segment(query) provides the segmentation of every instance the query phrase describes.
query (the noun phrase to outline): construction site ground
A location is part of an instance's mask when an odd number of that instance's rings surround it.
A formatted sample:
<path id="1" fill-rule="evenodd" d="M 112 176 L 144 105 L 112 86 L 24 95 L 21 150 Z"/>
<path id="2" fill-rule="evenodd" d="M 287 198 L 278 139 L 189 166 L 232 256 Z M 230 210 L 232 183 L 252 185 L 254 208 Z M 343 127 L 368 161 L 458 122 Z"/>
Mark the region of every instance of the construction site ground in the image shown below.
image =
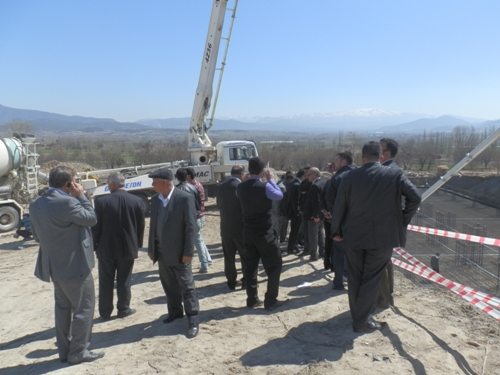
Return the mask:
<path id="1" fill-rule="evenodd" d="M 311 262 L 293 255 L 284 255 L 279 299 L 288 301 L 282 307 L 270 313 L 261 308 L 251 310 L 245 307 L 246 293 L 242 290 L 230 291 L 225 282 L 222 251 L 219 233 L 219 214 L 213 200 L 208 201 L 204 237 L 214 261 L 207 274 L 198 274 L 199 262 L 194 258 L 193 268 L 201 309 L 200 334 L 193 340 L 186 339 L 187 321 L 184 317 L 168 325 L 161 323 L 166 314 L 166 299 L 159 280 L 157 267 L 149 259 L 145 249 L 141 249 L 134 268 L 132 292 L 132 306 L 138 313 L 124 319 L 100 321 L 96 307 L 91 349 L 105 352 L 105 357 L 95 362 L 72 366 L 59 362 L 55 340 L 53 286 L 38 280 L 33 274 L 38 248 L 36 243 L 25 243 L 13 238 L 13 232 L 0 235 L 0 375 L 13 374 L 252 374 L 475 374 L 500 374 L 500 323 L 444 288 L 427 288 L 412 281 L 397 270 L 395 284 L 395 308 L 378 312 L 374 319 L 388 323 L 381 331 L 368 334 L 357 334 L 352 331 L 347 294 L 331 290 L 333 273 L 323 270 L 322 260 Z M 265 273 L 261 269 L 259 294 L 263 297 L 266 283 Z M 410 239 L 408 250 L 417 248 L 418 240 Z M 421 249 L 423 254 L 432 254 L 435 249 Z M 93 269 L 97 290 L 98 294 L 97 270 Z"/>

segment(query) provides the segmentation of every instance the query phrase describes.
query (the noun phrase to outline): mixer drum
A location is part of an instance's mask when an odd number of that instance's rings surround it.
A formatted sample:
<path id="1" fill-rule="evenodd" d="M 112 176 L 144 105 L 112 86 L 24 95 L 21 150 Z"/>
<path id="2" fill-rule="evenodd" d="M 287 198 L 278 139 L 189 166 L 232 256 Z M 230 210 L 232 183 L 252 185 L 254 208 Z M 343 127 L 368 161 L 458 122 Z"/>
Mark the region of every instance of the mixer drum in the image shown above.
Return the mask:
<path id="1" fill-rule="evenodd" d="M 4 176 L 8 175 L 10 171 L 19 169 L 22 163 L 23 151 L 22 153 L 23 148 L 20 140 L 13 138 L 0 138 L 0 176 Z"/>

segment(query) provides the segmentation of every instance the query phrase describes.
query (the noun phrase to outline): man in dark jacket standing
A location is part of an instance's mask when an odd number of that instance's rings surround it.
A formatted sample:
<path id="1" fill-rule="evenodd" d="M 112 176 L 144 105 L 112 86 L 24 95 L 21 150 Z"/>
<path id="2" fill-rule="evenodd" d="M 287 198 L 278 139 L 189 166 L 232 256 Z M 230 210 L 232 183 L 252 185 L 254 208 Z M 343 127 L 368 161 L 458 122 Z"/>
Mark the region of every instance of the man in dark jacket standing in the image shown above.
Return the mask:
<path id="1" fill-rule="evenodd" d="M 268 277 L 267 290 L 265 294 L 264 305 L 266 310 L 273 310 L 282 304 L 277 301 L 282 263 L 281 255 L 276 233 L 273 228 L 272 213 L 272 201 L 281 200 L 283 196 L 279 188 L 273 180 L 271 172 L 264 169 L 264 164 L 259 157 L 249 159 L 249 178 L 237 186 L 237 195 L 241 204 L 243 215 L 244 243 L 246 251 L 246 256 L 244 260 L 246 264 L 246 271 L 245 275 L 247 296 L 247 307 L 253 308 L 261 305 L 258 295 L 257 273 L 260 259 Z M 263 176 L 267 178 L 267 183 L 260 181 Z"/>
<path id="2" fill-rule="evenodd" d="M 372 320 L 371 316 L 374 311 L 382 275 L 391 257 L 394 247 L 404 246 L 406 242 L 406 227 L 417 210 L 421 200 L 418 191 L 400 170 L 383 167 L 379 162 L 381 154 L 380 144 L 376 142 L 368 142 L 362 149 L 363 167 L 351 171 L 343 178 L 334 205 L 332 220 L 332 233 L 336 241 L 345 241 L 348 264 L 348 294 L 354 332 L 369 332 L 382 328 L 381 324 Z M 401 208 L 401 197 L 405 197 L 405 209 Z"/>
<path id="3" fill-rule="evenodd" d="M 105 320 L 109 319 L 113 310 L 113 291 L 115 276 L 117 284 L 117 314 L 120 319 L 133 314 L 136 310 L 130 308 L 131 292 L 131 280 L 134 261 L 138 256 L 138 249 L 142 247 L 145 223 L 144 212 L 144 207 L 141 199 L 129 193 L 124 189 L 125 179 L 120 172 L 114 172 L 109 175 L 107 181 L 110 194 L 95 200 L 95 210 L 97 217 L 97 223 L 92 229 L 94 244 L 98 260 L 99 282 L 99 314 Z"/>
<path id="4" fill-rule="evenodd" d="M 335 175 L 330 179 L 325 194 L 326 208 L 330 218 L 333 213 L 333 209 L 338 190 L 342 180 L 354 167 L 352 164 L 352 154 L 348 151 L 337 154 L 334 162 L 336 171 Z M 333 241 L 332 248 L 333 246 L 333 255 L 331 262 L 333 265 L 334 277 L 332 290 L 345 290 L 343 280 L 344 276 L 345 250 L 345 244 L 341 241 Z M 331 237 L 331 219 L 329 225 L 330 227 L 329 234 Z"/>
<path id="5" fill-rule="evenodd" d="M 151 198 L 151 219 L 148 244 L 148 255 L 155 264 L 158 260 L 160 280 L 167 297 L 168 316 L 162 322 L 168 324 L 183 317 L 183 307 L 188 319 L 188 324 L 187 338 L 194 338 L 198 335 L 199 315 L 199 304 L 196 292 L 191 263 L 194 253 L 194 244 L 198 228 L 196 222 L 196 211 L 194 207 L 194 198 L 189 194 L 173 186 L 173 173 L 167 168 L 161 168 L 147 175 L 154 180 L 152 184 L 157 194 Z"/>
<path id="6" fill-rule="evenodd" d="M 321 173 L 318 168 L 313 167 L 308 170 L 307 177 L 310 183 L 310 187 L 308 191 L 304 211 L 304 220 L 307 221 L 303 224 L 307 226 L 307 235 L 309 248 L 310 260 L 314 261 L 318 260 L 318 237 L 322 236 L 323 220 L 323 215 L 320 209 L 320 205 L 321 195 L 327 181 L 321 178 Z"/>
<path id="7" fill-rule="evenodd" d="M 237 187 L 241 182 L 244 176 L 244 166 L 236 165 L 231 168 L 231 177 L 227 180 L 217 186 L 217 202 L 220 212 L 220 232 L 224 257 L 224 270 L 229 289 L 235 290 L 237 282 L 237 272 L 235 264 L 235 257 L 237 252 L 239 254 L 242 267 L 243 278 L 242 281 L 242 289 L 246 289 L 245 280 L 245 263 L 243 260 L 245 255 L 245 251 L 243 243 L 243 215 L 240 203 L 236 194 Z"/>
<path id="8" fill-rule="evenodd" d="M 394 288 L 394 268 L 392 262 L 389 262 L 383 275 L 377 303 L 377 307 L 383 308 L 387 308 L 394 305 L 394 300 L 393 296 Z M 391 168 L 397 169 L 401 169 L 394 160 L 394 158 L 397 154 L 399 146 L 395 140 L 388 138 L 384 138 L 379 141 L 382 151 L 380 161 L 381 165 Z"/>
<path id="9" fill-rule="evenodd" d="M 178 168 L 175 174 L 175 178 L 179 181 L 179 184 L 175 187 L 182 191 L 189 193 L 194 199 L 196 213 L 197 225 L 198 230 L 196 239 L 194 244 L 197 252 L 201 267 L 200 268 L 199 273 L 208 273 L 209 263 L 208 250 L 203 240 L 201 230 L 201 222 L 200 217 L 202 210 L 202 199 L 199 191 L 196 185 L 193 184 L 188 181 L 188 168 Z"/>
<path id="10" fill-rule="evenodd" d="M 303 169 L 300 169 L 297 174 L 295 178 L 290 182 L 288 189 L 288 196 L 286 204 L 286 213 L 290 221 L 290 230 L 288 242 L 287 246 L 287 250 L 288 254 L 297 254 L 300 252 L 297 245 L 299 237 L 302 220 L 302 216 L 299 207 L 301 177 L 303 177 L 305 173 Z"/>

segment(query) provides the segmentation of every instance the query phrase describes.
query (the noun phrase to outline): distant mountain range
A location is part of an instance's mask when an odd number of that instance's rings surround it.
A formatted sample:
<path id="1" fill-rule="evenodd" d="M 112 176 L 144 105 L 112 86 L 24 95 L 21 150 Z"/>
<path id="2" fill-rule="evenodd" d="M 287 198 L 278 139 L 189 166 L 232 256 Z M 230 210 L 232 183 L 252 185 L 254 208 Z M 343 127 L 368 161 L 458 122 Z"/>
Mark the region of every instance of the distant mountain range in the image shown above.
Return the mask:
<path id="1" fill-rule="evenodd" d="M 448 115 L 437 117 L 421 114 L 403 113 L 386 111 L 375 109 L 361 109 L 353 111 L 342 111 L 330 113 L 320 113 L 296 115 L 277 117 L 257 117 L 247 118 L 241 117 L 216 119 L 212 131 L 242 130 L 249 131 L 268 131 L 321 133 L 343 131 L 365 132 L 390 134 L 397 133 L 417 133 L 434 131 L 449 132 L 456 126 L 464 125 L 468 126 L 472 125 L 478 128 L 489 126 L 500 127 L 500 120 L 490 121 Z M 145 119 L 134 122 L 119 122 L 113 119 L 76 116 L 68 116 L 35 110 L 15 109 L 0 105 L 0 126 L 15 119 L 31 121 L 37 132 L 69 132 L 74 131 L 89 132 L 140 132 L 158 129 L 188 129 L 190 118 L 150 119 Z"/>

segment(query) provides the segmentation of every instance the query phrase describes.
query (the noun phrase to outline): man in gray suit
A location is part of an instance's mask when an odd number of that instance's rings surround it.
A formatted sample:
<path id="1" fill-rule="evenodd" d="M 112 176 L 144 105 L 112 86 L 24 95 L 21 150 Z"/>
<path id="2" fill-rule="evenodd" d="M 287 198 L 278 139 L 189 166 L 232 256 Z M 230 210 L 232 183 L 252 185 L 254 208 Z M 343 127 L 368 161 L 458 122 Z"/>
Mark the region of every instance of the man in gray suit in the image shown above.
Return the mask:
<path id="1" fill-rule="evenodd" d="M 40 245 L 35 275 L 43 281 L 54 283 L 56 336 L 60 360 L 71 365 L 94 361 L 103 357 L 104 353 L 93 353 L 88 350 L 92 328 L 95 302 L 94 282 L 91 272 L 94 266 L 94 250 L 90 227 L 96 224 L 97 220 L 94 210 L 84 194 L 83 187 L 75 182 L 75 170 L 65 166 L 57 166 L 49 172 L 49 191 L 30 205 L 30 214 L 32 221 L 33 233 Z"/>
<path id="2" fill-rule="evenodd" d="M 154 180 L 152 184 L 157 194 L 151 198 L 151 216 L 148 247 L 148 255 L 155 264 L 158 260 L 160 279 L 167 298 L 168 315 L 162 322 L 170 323 L 179 318 L 183 318 L 183 301 L 185 313 L 188 317 L 188 327 L 187 338 L 194 338 L 198 335 L 199 313 L 199 306 L 193 277 L 191 260 L 194 254 L 194 245 L 198 230 L 196 222 L 196 213 L 195 202 L 191 195 L 173 186 L 173 173 L 167 168 L 161 168 L 147 175 Z"/>

